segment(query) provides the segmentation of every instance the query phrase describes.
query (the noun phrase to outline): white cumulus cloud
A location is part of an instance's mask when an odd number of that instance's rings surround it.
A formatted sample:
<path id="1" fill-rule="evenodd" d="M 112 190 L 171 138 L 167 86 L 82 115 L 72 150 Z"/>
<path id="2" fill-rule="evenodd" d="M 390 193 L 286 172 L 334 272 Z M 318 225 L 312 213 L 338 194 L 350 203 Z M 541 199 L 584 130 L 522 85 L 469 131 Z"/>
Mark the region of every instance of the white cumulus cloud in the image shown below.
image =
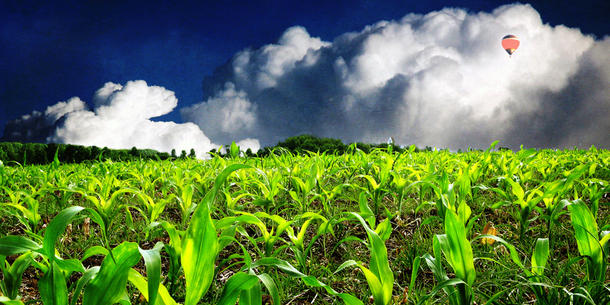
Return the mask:
<path id="1" fill-rule="evenodd" d="M 544 24 L 538 12 L 529 5 L 514 4 L 500 7 L 491 12 L 472 13 L 462 9 L 448 8 L 423 15 L 409 14 L 399 20 L 378 22 L 358 32 L 346 33 L 329 42 L 310 36 L 303 27 L 288 28 L 277 43 L 239 52 L 225 65 L 204 81 L 204 102 L 180 110 L 184 119 L 195 123 L 215 142 L 226 143 L 237 137 L 257 138 L 264 145 L 272 145 L 287 137 L 303 133 L 339 138 L 348 141 L 384 142 L 390 135 L 399 143 L 453 148 L 484 147 L 499 139 L 503 145 L 517 148 L 521 144 L 538 147 L 607 146 L 610 140 L 607 116 L 610 117 L 610 94 L 607 87 L 610 64 L 607 48 L 610 38 L 598 40 L 573 28 Z M 500 46 L 501 38 L 508 34 L 516 35 L 522 43 L 511 59 Z"/>
<path id="2" fill-rule="evenodd" d="M 41 141 L 113 148 L 122 149 L 134 147 L 153 149 L 169 153 L 173 148 L 177 151 L 195 149 L 198 157 L 205 158 L 210 150 L 218 147 L 199 128 L 196 124 L 189 122 L 180 124 L 173 122 L 152 121 L 151 119 L 169 113 L 176 107 L 178 102 L 173 92 L 162 87 L 148 85 L 144 80 L 126 82 L 124 86 L 109 82 L 97 91 L 93 98 L 95 106 L 93 110 L 88 110 L 86 103 L 75 97 L 48 107 L 44 113 L 36 111 L 8 124 L 6 137 L 29 141 Z M 245 139 L 239 143 L 246 149 L 258 150 L 260 146 L 256 139 Z"/>

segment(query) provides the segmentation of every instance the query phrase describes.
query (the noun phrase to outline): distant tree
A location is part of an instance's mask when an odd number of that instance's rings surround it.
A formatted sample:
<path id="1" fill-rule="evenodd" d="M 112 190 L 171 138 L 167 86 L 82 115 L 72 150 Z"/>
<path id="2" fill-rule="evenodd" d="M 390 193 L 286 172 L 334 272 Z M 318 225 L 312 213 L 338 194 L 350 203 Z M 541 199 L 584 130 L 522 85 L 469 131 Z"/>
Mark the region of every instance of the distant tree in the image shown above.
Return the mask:
<path id="1" fill-rule="evenodd" d="M 10 143 L 6 143 L 5 149 L 7 156 L 8 161 L 12 161 L 21 163 L 23 161 L 22 146 L 24 146 L 20 143 L 12 142 L 8 142 Z"/>
<path id="2" fill-rule="evenodd" d="M 192 159 L 196 158 L 196 153 L 194 149 L 192 147 L 188 156 L 190 158 L 194 158 Z"/>
<path id="3" fill-rule="evenodd" d="M 109 157 L 110 151 L 108 147 L 103 147 L 100 153 L 100 156 L 102 160 L 104 160 L 108 158 L 112 159 L 110 155 Z"/>
<path id="4" fill-rule="evenodd" d="M 48 163 L 48 160 L 46 154 L 46 146 L 45 144 L 37 143 L 29 143 L 25 146 L 27 153 L 28 163 L 33 164 L 44 164 Z"/>
<path id="5" fill-rule="evenodd" d="M 343 153 L 346 149 L 346 145 L 341 142 L 341 140 L 329 138 L 320 138 L 310 135 L 305 134 L 294 137 L 290 137 L 281 142 L 276 145 L 276 147 L 283 147 L 294 153 L 303 153 L 307 151 L 318 152 L 339 153 Z"/>
<path id="6" fill-rule="evenodd" d="M 181 151 L 180 159 L 186 159 L 187 155 L 186 151 L 184 150 Z"/>
<path id="7" fill-rule="evenodd" d="M 65 152 L 67 161 L 71 163 L 75 163 L 79 162 L 78 160 L 78 156 L 77 152 L 78 150 L 78 146 L 70 144 L 66 145 L 66 149 Z"/>
<path id="8" fill-rule="evenodd" d="M 98 158 L 101 152 L 101 150 L 100 148 L 96 146 L 92 146 L 90 151 L 90 155 L 88 159 L 91 160 L 98 160 Z"/>
<path id="9" fill-rule="evenodd" d="M 165 152 L 159 152 L 157 155 L 160 160 L 166 160 L 170 158 L 171 157 L 169 153 Z"/>
<path id="10" fill-rule="evenodd" d="M 0 161 L 4 162 L 5 164 L 7 161 L 7 155 L 5 151 L 4 151 L 2 147 L 0 147 Z"/>
<path id="11" fill-rule="evenodd" d="M 133 146 L 130 151 L 130 156 L 131 154 L 134 158 L 138 158 L 140 155 L 137 148 L 134 146 Z"/>
<path id="12" fill-rule="evenodd" d="M 173 149 L 171 151 L 171 157 L 175 159 L 176 157 L 177 159 L 176 151 L 177 150 Z"/>

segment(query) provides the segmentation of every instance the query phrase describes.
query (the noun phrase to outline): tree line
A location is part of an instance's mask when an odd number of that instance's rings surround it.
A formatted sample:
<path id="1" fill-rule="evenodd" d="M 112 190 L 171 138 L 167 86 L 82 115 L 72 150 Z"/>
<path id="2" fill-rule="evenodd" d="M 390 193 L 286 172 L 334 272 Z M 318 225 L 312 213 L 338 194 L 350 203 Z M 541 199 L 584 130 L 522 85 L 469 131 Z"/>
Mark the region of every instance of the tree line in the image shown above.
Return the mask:
<path id="1" fill-rule="evenodd" d="M 134 147 L 130 149 L 110 149 L 106 147 L 71 145 L 73 144 L 60 144 L 52 143 L 48 144 L 36 143 L 0 142 L 0 160 L 4 165 L 17 164 L 25 165 L 32 164 L 41 165 L 53 162 L 56 152 L 59 161 L 63 163 L 79 163 L 89 161 L 107 160 L 118 161 L 143 160 L 158 160 L 196 158 L 196 151 L 192 148 L 189 153 L 183 150 L 178 156 L 175 149 L 169 153 L 148 149 L 138 149 Z M 234 145 L 227 145 L 225 149 L 218 150 L 214 149 L 207 153 L 211 155 L 217 155 L 223 157 L 229 157 L 237 155 L 248 157 L 263 157 L 273 153 L 278 153 L 282 151 L 288 151 L 294 154 L 305 154 L 309 152 L 314 152 L 334 154 L 342 154 L 348 151 L 351 145 L 367 153 L 374 149 L 390 149 L 399 153 L 406 149 L 393 143 L 369 144 L 365 143 L 345 144 L 340 139 L 322 138 L 307 134 L 288 138 L 274 146 L 261 148 L 256 153 L 249 149 L 242 151 Z M 433 148 L 427 147 L 422 150 L 430 150 Z M 231 153 L 231 149 L 240 151 Z M 422 149 L 415 148 L 415 152 Z"/>
<path id="2" fill-rule="evenodd" d="M 53 162 L 56 152 L 59 161 L 63 163 L 79 163 L 89 161 L 105 160 L 109 159 L 113 161 L 124 161 L 144 159 L 151 160 L 162 160 L 170 158 L 170 154 L 150 149 L 138 149 L 134 147 L 131 149 L 110 149 L 106 147 L 101 148 L 96 146 L 84 146 L 68 144 L 58 144 L 52 143 L 48 144 L 36 143 L 0 142 L 0 161 L 6 165 L 16 164 L 27 165 L 34 164 L 38 165 L 47 164 Z"/>

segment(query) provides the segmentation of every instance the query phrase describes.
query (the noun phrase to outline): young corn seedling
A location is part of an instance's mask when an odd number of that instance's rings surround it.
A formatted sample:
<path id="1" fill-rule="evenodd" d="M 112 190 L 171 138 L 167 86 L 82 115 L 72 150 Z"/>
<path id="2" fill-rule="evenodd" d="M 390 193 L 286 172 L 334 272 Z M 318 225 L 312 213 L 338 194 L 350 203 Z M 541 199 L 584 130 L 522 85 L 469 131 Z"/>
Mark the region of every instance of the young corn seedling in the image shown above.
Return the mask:
<path id="1" fill-rule="evenodd" d="M 284 188 L 282 185 L 283 175 L 277 171 L 271 170 L 266 170 L 257 169 L 256 172 L 259 173 L 262 179 L 256 179 L 251 181 L 255 184 L 256 192 L 251 192 L 255 194 L 255 199 L 252 203 L 256 205 L 262 206 L 269 212 L 271 208 L 277 208 L 276 203 L 276 197 Z"/>
<path id="2" fill-rule="evenodd" d="M 607 262 L 609 255 L 608 247 L 610 238 L 610 231 L 598 232 L 598 228 L 597 223 L 592 213 L 587 206 L 582 200 L 577 199 L 571 202 L 568 206 L 576 240 L 580 254 L 587 259 L 586 263 L 587 269 L 587 281 L 604 283 L 607 271 Z"/>
<path id="3" fill-rule="evenodd" d="M 541 186 L 524 192 L 524 190 L 520 183 L 507 176 L 508 177 L 500 177 L 499 180 L 505 180 L 510 187 L 511 191 L 510 193 L 505 191 L 500 188 L 491 188 L 491 190 L 497 193 L 502 198 L 506 200 L 494 204 L 493 208 L 497 208 L 506 204 L 512 205 L 511 204 L 517 205 L 518 209 L 518 216 L 513 216 L 519 221 L 519 234 L 520 240 L 523 240 L 531 222 L 534 220 L 529 218 L 531 213 L 535 208 L 537 204 L 542 200 L 544 195 L 540 190 Z"/>
<path id="4" fill-rule="evenodd" d="M 390 157 L 387 160 L 377 165 L 372 165 L 371 168 L 372 175 L 358 175 L 357 178 L 364 178 L 367 182 L 367 188 L 363 189 L 370 194 L 374 205 L 374 211 L 376 215 L 379 214 L 379 210 L 382 205 L 383 198 L 388 191 L 388 187 L 391 182 L 392 178 L 390 174 L 392 167 L 393 161 Z"/>
<path id="5" fill-rule="evenodd" d="M 212 205 L 220 188 L 231 173 L 239 169 L 250 168 L 248 165 L 237 164 L 233 164 L 224 169 L 217 177 L 211 190 L 207 192 L 201 203 L 197 207 L 193 213 L 190 223 L 181 242 L 181 247 L 180 251 L 181 263 L 184 272 L 186 284 L 186 294 L 185 305 L 192 305 L 197 304 L 203 295 L 207 292 L 214 277 L 215 263 L 219 250 L 217 231 L 211 216 Z"/>
<path id="6" fill-rule="evenodd" d="M 348 260 L 338 267 L 336 273 L 350 266 L 357 266 L 364 274 L 372 294 L 375 305 L 387 305 L 391 303 L 393 294 L 394 275 L 391 269 L 390 270 L 386 245 L 380 235 L 376 230 L 372 230 L 367 221 L 358 213 L 353 212 L 349 214 L 358 220 L 364 228 L 368 237 L 368 246 L 370 253 L 370 259 L 369 268 L 365 267 L 363 263 L 352 260 Z M 387 232 L 389 226 L 389 219 L 386 219 L 383 223 L 378 226 L 377 230 Z"/>
<path id="7" fill-rule="evenodd" d="M 23 273 L 33 263 L 33 255 L 30 251 L 22 254 L 17 258 L 10 265 L 5 256 L 0 255 L 0 271 L 2 274 L 3 278 L 0 282 L 0 289 L 1 295 L 3 295 L 9 300 L 18 300 L 19 289 L 21 285 Z"/>
<path id="8" fill-rule="evenodd" d="M 315 165 L 310 168 L 309 174 L 304 180 L 297 176 L 292 176 L 291 179 L 293 187 L 296 191 L 290 190 L 289 193 L 290 197 L 298 203 L 300 208 L 300 212 L 304 213 L 308 211 L 310 203 L 316 198 L 311 196 L 314 191 L 318 183 L 317 174 L 318 169 Z"/>
<path id="9" fill-rule="evenodd" d="M 303 245 L 304 233 L 311 220 L 322 218 L 311 213 L 305 213 L 306 223 L 301 228 L 298 235 L 294 236 L 294 231 L 291 225 L 294 221 L 287 221 L 279 216 L 260 212 L 253 214 L 238 211 L 239 216 L 226 217 L 216 222 L 217 229 L 223 232 L 219 241 L 222 248 L 231 242 L 237 243 L 242 249 L 243 255 L 232 254 L 219 265 L 223 266 L 225 262 L 232 262 L 226 269 L 236 265 L 242 265 L 241 270 L 230 277 L 223 289 L 222 295 L 218 303 L 223 305 L 234 304 L 239 300 L 239 304 L 262 304 L 262 290 L 261 281 L 269 293 L 274 304 L 281 304 L 277 286 L 271 276 L 267 273 L 267 269 L 272 267 L 287 273 L 290 277 L 300 279 L 308 286 L 323 288 L 331 295 L 340 297 L 346 304 L 361 305 L 364 304 L 351 295 L 337 292 L 329 286 L 321 282 L 314 277 L 305 275 L 285 261 L 278 258 L 280 252 L 286 245 L 274 249 L 275 243 L 279 240 L 282 233 L 287 232 L 290 238 L 295 244 L 295 253 L 305 252 Z M 246 248 L 233 236 L 237 231 L 249 240 L 262 258 L 255 261 Z M 257 226 L 262 236 L 256 239 L 250 236 L 242 226 L 247 224 Z M 262 219 L 269 219 L 277 225 L 269 230 Z M 263 242 L 265 251 L 259 251 L 258 242 Z M 256 268 L 264 267 L 265 273 L 259 273 Z"/>
<path id="10" fill-rule="evenodd" d="M 84 211 L 88 212 L 93 220 L 103 228 L 104 224 L 100 216 L 95 210 L 74 206 L 61 211 L 49 224 L 42 239 L 43 241 L 42 245 L 37 244 L 36 242 L 21 236 L 7 236 L 0 239 L 0 256 L 7 256 L 16 254 L 29 253 L 36 257 L 40 257 L 42 261 L 31 260 L 31 263 L 42 271 L 43 275 L 38 281 L 40 296 L 45 304 L 67 304 L 69 293 L 67 283 L 67 278 L 74 272 L 80 272 L 84 273 L 85 269 L 80 261 L 75 259 L 63 259 L 57 255 L 56 248 L 57 241 L 68 225 L 80 212 Z M 8 271 L 13 277 L 18 274 L 17 270 Z M 72 297 L 78 299 L 78 295 Z"/>
<path id="11" fill-rule="evenodd" d="M 27 232 L 29 232 L 31 236 L 35 236 L 38 232 L 41 219 L 39 211 L 39 202 L 36 198 L 45 190 L 35 191 L 33 187 L 30 186 L 30 192 L 18 191 L 14 192 L 6 187 L 2 187 L 8 196 L 11 202 L 0 203 L 0 207 L 8 207 L 7 211 L 16 217 L 25 227 Z"/>
<path id="12" fill-rule="evenodd" d="M 466 235 L 466 230 L 463 220 L 452 210 L 448 209 L 445 215 L 445 234 L 435 236 L 433 243 L 434 257 L 429 254 L 424 255 L 424 259 L 429 268 L 432 270 L 438 283 L 436 287 L 428 297 L 421 300 L 423 301 L 432 296 L 442 288 L 447 294 L 451 305 L 468 305 L 473 304 L 473 300 L 472 286 L 476 278 L 476 272 L 474 266 L 474 259 L 471 245 Z M 441 251 L 454 272 L 456 277 L 450 280 L 447 276 L 442 265 L 441 258 Z"/>
<path id="13" fill-rule="evenodd" d="M 267 273 L 257 274 L 253 271 L 258 267 L 272 267 L 282 271 L 292 278 L 299 279 L 308 286 L 316 288 L 322 288 L 326 290 L 328 294 L 338 297 L 347 305 L 364 305 L 364 303 L 353 296 L 349 294 L 337 292 L 331 287 L 312 276 L 309 276 L 301 272 L 286 261 L 276 258 L 270 257 L 266 257 L 253 262 L 245 267 L 248 271 L 241 271 L 236 273 L 229 279 L 225 285 L 220 299 L 217 304 L 222 305 L 235 305 L 239 299 L 239 305 L 258 305 L 262 304 L 262 288 L 259 282 L 262 282 L 270 293 L 274 304 L 281 304 L 277 287 L 272 278 Z"/>
<path id="14" fill-rule="evenodd" d="M 299 216 L 299 220 L 304 220 L 297 234 L 295 235 L 294 227 L 288 227 L 286 231 L 290 239 L 291 243 L 290 247 L 295 255 L 300 268 L 308 272 L 311 261 L 309 256 L 312 248 L 317 239 L 324 234 L 329 233 L 334 234 L 331 223 L 325 218 L 317 213 L 308 212 Z M 306 245 L 305 240 L 305 234 L 308 228 L 313 221 L 320 221 L 321 223 L 316 231 L 316 233 Z"/>

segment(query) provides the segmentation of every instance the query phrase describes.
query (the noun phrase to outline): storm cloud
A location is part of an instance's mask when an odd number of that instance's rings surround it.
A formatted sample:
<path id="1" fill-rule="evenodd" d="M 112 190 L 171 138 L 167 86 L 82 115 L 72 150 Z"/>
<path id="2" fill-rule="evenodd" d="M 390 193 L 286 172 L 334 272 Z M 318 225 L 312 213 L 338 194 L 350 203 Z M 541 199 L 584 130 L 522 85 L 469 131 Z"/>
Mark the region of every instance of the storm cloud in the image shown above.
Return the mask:
<path id="1" fill-rule="evenodd" d="M 452 148 L 487 147 L 493 140 L 501 140 L 501 145 L 516 148 L 521 144 L 532 147 L 607 146 L 610 141 L 610 110 L 608 37 L 598 40 L 573 28 L 544 24 L 538 12 L 530 6 L 518 4 L 499 7 L 490 13 L 473 13 L 460 9 L 448 8 L 423 15 L 410 14 L 397 21 L 381 21 L 358 32 L 346 33 L 329 42 L 310 36 L 305 28 L 296 26 L 286 30 L 276 44 L 241 51 L 204 81 L 204 102 L 180 110 L 184 120 L 195 122 L 212 141 L 226 143 L 236 138 L 256 138 L 264 145 L 272 145 L 287 137 L 304 133 L 337 138 L 347 141 L 382 142 L 392 135 L 398 144 Z M 522 44 L 511 59 L 500 46 L 500 39 L 507 34 L 517 35 Z"/>

